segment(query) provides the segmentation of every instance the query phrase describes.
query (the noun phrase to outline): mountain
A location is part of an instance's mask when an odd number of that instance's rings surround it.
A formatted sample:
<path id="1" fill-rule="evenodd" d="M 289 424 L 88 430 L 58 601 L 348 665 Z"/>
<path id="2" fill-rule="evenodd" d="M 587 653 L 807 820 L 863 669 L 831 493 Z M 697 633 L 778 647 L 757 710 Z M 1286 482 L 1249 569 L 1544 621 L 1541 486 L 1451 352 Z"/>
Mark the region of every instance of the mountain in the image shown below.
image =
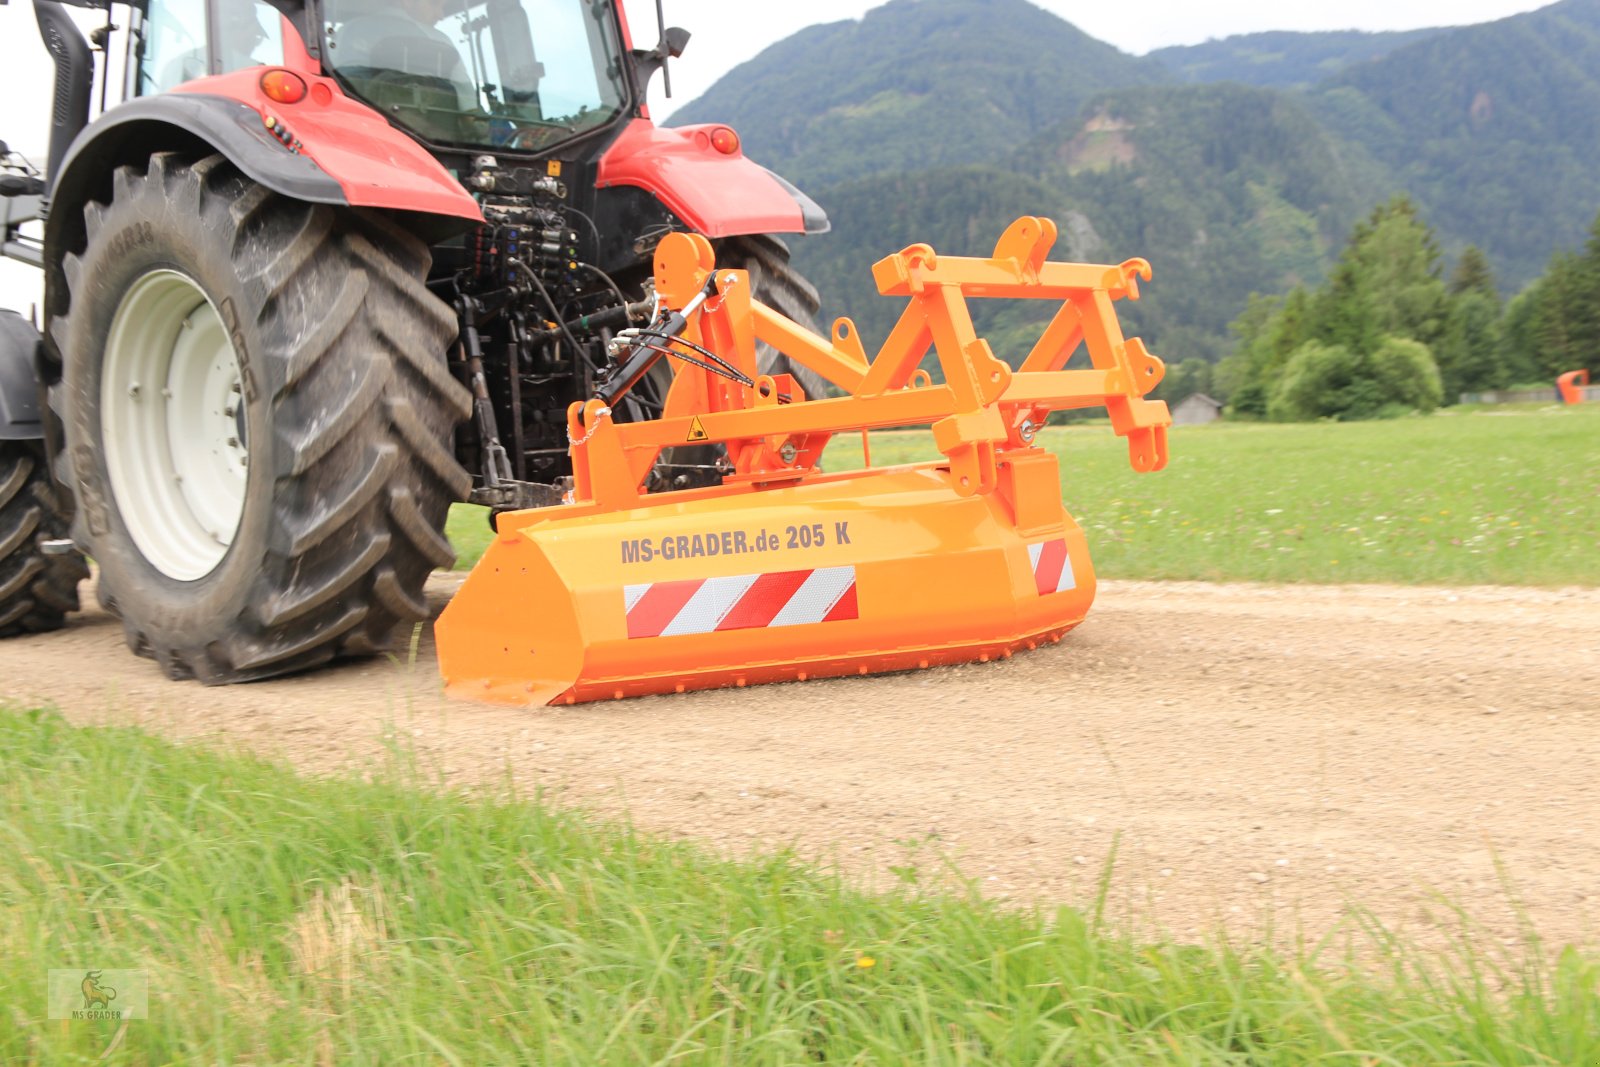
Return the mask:
<path id="1" fill-rule="evenodd" d="M 1375 61 L 1348 69 L 1313 91 L 1310 102 L 1327 128 L 1362 147 L 1393 172 L 1395 184 L 1417 198 L 1427 218 L 1452 246 L 1474 242 L 1487 252 L 1499 277 L 1519 285 L 1537 275 L 1555 248 L 1576 246 L 1600 204 L 1600 0 L 1567 0 L 1531 13 L 1439 33 Z"/>
<path id="2" fill-rule="evenodd" d="M 1357 64 L 1384 56 L 1442 31 L 1434 28 L 1408 31 L 1375 33 L 1359 31 L 1306 32 L 1275 31 L 1232 36 L 1195 45 L 1174 46 L 1153 50 L 1148 56 L 1168 69 L 1180 81 L 1195 83 L 1227 81 L 1272 88 L 1307 88 Z"/>
<path id="3" fill-rule="evenodd" d="M 1060 18 L 1022 0 L 892 0 L 858 20 L 814 26 L 777 43 L 724 76 L 711 89 L 673 114 L 670 125 L 723 121 L 739 130 L 748 154 L 803 186 L 822 186 L 871 174 L 994 161 L 1066 116 L 1075 115 L 1090 97 L 1107 89 L 1168 80 L 1164 68 L 1093 39 Z"/>
<path id="4" fill-rule="evenodd" d="M 918 240 L 951 254 L 986 255 L 1003 227 L 1019 214 L 1051 214 L 1066 236 L 1056 255 L 1115 262 L 1135 255 L 1151 259 L 1157 278 L 1124 316 L 1164 359 L 1216 358 L 1233 347 L 1228 327 L 1254 292 L 1277 293 L 1322 279 L 1354 221 L 1399 192 L 1413 196 L 1449 256 L 1472 243 L 1482 248 L 1507 294 L 1536 277 L 1554 250 L 1579 245 L 1600 204 L 1600 0 L 1570 0 L 1487 25 L 1399 34 L 1262 34 L 1163 53 L 1175 71 L 1120 53 L 1023 0 L 893 0 L 857 21 L 813 27 L 773 46 L 677 113 L 676 122 L 726 121 L 739 129 L 749 155 L 794 180 L 832 214 L 834 233 L 795 242 L 796 261 L 823 290 L 825 315 L 851 314 L 869 341 L 882 340 L 897 309 L 872 291 L 869 268 L 876 259 Z M 987 307 L 978 316 L 1003 356 L 1033 326 L 1039 309 Z M 1253 64 L 1261 80 L 1295 77 L 1289 67 L 1335 70 L 1306 89 L 1240 85 Z"/>
<path id="5" fill-rule="evenodd" d="M 797 243 L 796 262 L 829 297 L 829 312 L 851 314 L 868 341 L 882 340 L 899 308 L 871 290 L 869 267 L 878 257 L 920 240 L 950 254 L 985 255 L 1008 223 L 1021 214 L 1051 214 L 1064 234 L 1054 256 L 1114 262 L 1139 254 L 1156 264 L 1155 279 L 1137 305 L 1124 305 L 1124 319 L 1169 358 L 1217 358 L 1225 352 L 1228 325 L 1250 291 L 1276 291 L 1319 280 L 1348 227 L 1384 192 L 1381 179 L 1322 130 L 1300 100 L 1275 91 L 1226 84 L 1194 87 L 1144 87 L 1103 94 L 1090 102 L 1083 117 L 1039 136 L 999 166 L 972 167 L 876 176 L 829 189 L 825 203 L 837 222 L 831 234 Z M 1055 309 L 1043 307 L 979 313 L 980 326 L 1009 333 L 1026 354 L 1025 332 Z"/>
<path id="6" fill-rule="evenodd" d="M 878 296 L 871 273 L 872 263 L 913 243 L 926 243 L 949 255 L 989 255 L 1003 230 L 1021 214 L 1038 214 L 1053 217 L 1062 231 L 1053 257 L 1090 259 L 1105 252 L 1105 244 L 1085 217 L 1075 212 L 1066 196 L 1045 183 L 1011 169 L 980 165 L 875 175 L 829 189 L 827 204 L 836 224 L 829 234 L 790 241 L 797 266 L 823 293 L 825 323 L 842 314 L 852 318 L 869 353 L 882 343 L 907 301 Z M 974 320 L 1000 357 L 1015 363 L 1028 349 L 1018 350 L 1000 334 L 1006 330 L 1019 334 L 1053 309 L 1033 308 L 1019 302 L 973 301 Z"/>
<path id="7" fill-rule="evenodd" d="M 1280 92 L 1227 83 L 1203 86 L 1139 88 L 1107 94 L 1094 103 L 1083 118 L 1050 137 L 1052 166 L 1044 175 L 1091 222 L 1106 244 L 1100 255 L 1114 260 L 1140 254 L 1158 266 L 1157 282 L 1129 317 L 1153 341 L 1165 345 L 1173 358 L 1217 358 L 1226 351 L 1227 328 L 1250 292 L 1278 292 L 1320 280 L 1352 224 L 1385 194 L 1387 181 L 1368 159 L 1323 130 L 1299 98 Z M 1106 147 L 1095 139 L 1117 135 L 1123 145 L 1115 165 L 1103 165 Z"/>

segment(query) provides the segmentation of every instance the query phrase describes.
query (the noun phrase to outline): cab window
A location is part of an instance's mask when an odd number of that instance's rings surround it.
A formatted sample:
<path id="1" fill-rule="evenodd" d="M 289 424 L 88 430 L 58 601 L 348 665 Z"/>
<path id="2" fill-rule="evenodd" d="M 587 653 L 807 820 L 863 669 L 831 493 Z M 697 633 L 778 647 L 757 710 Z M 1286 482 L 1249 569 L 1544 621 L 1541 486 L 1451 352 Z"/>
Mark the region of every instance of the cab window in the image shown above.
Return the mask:
<path id="1" fill-rule="evenodd" d="M 262 65 L 283 63 L 282 15 L 262 0 L 214 0 L 220 23 L 208 41 L 207 0 L 148 0 L 137 57 L 136 95 L 145 96 L 165 91 L 199 77 Z"/>

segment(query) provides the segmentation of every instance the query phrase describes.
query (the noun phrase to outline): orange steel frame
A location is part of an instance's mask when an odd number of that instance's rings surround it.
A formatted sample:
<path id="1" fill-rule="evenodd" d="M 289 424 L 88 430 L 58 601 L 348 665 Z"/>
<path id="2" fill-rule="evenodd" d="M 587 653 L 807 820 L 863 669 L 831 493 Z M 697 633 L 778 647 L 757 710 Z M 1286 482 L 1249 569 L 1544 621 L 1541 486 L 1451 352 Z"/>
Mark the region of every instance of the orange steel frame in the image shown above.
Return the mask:
<path id="1" fill-rule="evenodd" d="M 1151 279 L 1150 264 L 1137 258 L 1112 267 L 1047 261 L 1058 232 L 1051 219 L 1027 216 L 1010 225 L 988 259 L 941 256 L 926 244 L 913 245 L 876 263 L 873 276 L 882 295 L 911 298 L 896 326 L 870 362 L 851 320 L 840 318 L 825 339 L 753 300 L 745 272 L 716 269 L 711 244 L 701 235 L 677 233 L 662 240 L 655 257 L 656 289 L 666 307 L 684 308 L 716 270 L 716 294 L 691 318 L 684 337 L 720 355 L 756 382 L 753 388 L 673 360 L 677 373 L 660 420 L 617 424 L 600 400 L 574 404 L 568 411 L 575 490 L 562 515 L 574 517 L 796 482 L 847 476 L 822 474 L 817 464 L 830 437 L 840 431 L 930 424 L 959 496 L 989 493 L 1000 485 L 1002 458 L 1029 448 L 1051 410 L 1105 406 L 1115 432 L 1127 439 L 1131 466 L 1137 471 L 1158 471 L 1167 463 L 1168 406 L 1144 398 L 1162 379 L 1164 366 L 1137 338 L 1124 340 L 1112 302 L 1138 298 L 1138 279 Z M 1057 299 L 1063 304 L 1017 370 L 1010 369 L 976 334 L 966 301 L 968 297 Z M 642 488 L 662 449 L 704 442 L 725 442 L 732 471 L 720 486 L 647 496 Z M 803 398 L 791 377 L 759 374 L 756 344 L 762 341 L 844 390 L 838 398 Z M 918 366 L 932 347 L 945 379 L 937 384 Z M 1062 369 L 1081 344 L 1087 348 L 1089 368 Z"/>
<path id="2" fill-rule="evenodd" d="M 597 399 L 568 411 L 575 483 L 570 503 L 499 516 L 498 534 L 436 626 L 441 672 L 452 695 L 520 704 L 581 701 L 987 660 L 1057 639 L 1083 620 L 1095 596 L 1095 579 L 1084 532 L 1063 508 L 1057 458 L 1033 443 L 1052 409 L 1105 405 L 1138 471 L 1158 470 L 1166 463 L 1167 405 L 1143 398 L 1162 379 L 1163 365 L 1137 340 L 1124 340 L 1112 306 L 1151 274 L 1144 260 L 1095 267 L 1047 261 L 1057 230 L 1048 219 L 1024 217 L 1008 228 L 989 259 L 946 257 L 918 244 L 877 263 L 873 273 L 881 294 L 908 298 L 907 308 L 875 358 L 869 360 L 853 324 L 842 318 L 822 337 L 752 300 L 746 273 L 716 268 L 705 238 L 679 233 L 662 240 L 655 260 L 657 291 L 668 308 L 685 308 L 712 284 L 712 295 L 688 318 L 683 337 L 740 369 L 749 385 L 679 362 L 661 419 L 619 425 Z M 848 584 L 848 605 L 835 617 L 777 619 L 777 601 L 762 600 L 766 621 L 723 626 L 731 609 L 712 582 L 810 581 L 821 573 Z M 836 431 L 930 424 L 942 461 L 826 474 L 818 461 Z M 1015 371 L 975 334 L 966 303 L 969 297 L 1052 298 L 1062 305 Z M 724 441 L 730 470 L 719 485 L 649 495 L 641 488 L 663 448 Z M 632 627 L 633 609 L 661 590 L 722 605 L 710 628 Z M 789 375 L 758 374 L 757 343 L 765 342 L 833 383 L 845 395 L 807 400 Z M 932 348 L 945 380 L 937 383 L 918 366 Z M 675 549 L 644 556 L 639 546 L 654 539 Z M 1065 369 L 1078 349 L 1087 349 L 1087 368 Z M 706 534 L 719 551 L 688 552 Z M 748 555 L 743 537 L 754 534 L 765 547 Z M 819 531 L 811 544 L 799 539 L 800 529 Z"/>

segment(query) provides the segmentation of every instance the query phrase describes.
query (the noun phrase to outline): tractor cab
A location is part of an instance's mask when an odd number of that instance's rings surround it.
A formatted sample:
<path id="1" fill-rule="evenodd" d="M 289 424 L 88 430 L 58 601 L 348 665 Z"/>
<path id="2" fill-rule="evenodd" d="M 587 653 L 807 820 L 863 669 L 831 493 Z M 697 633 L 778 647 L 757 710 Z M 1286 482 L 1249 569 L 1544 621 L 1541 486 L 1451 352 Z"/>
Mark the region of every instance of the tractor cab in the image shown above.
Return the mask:
<path id="1" fill-rule="evenodd" d="M 615 19 L 608 6 L 557 0 L 325 0 L 321 8 L 326 67 L 352 93 L 429 142 L 478 148 L 536 150 L 612 122 L 626 110 L 628 93 Z"/>
<path id="2" fill-rule="evenodd" d="M 305 43 L 348 94 L 368 104 L 428 144 L 472 150 L 536 151 L 615 122 L 628 110 L 630 91 L 619 22 L 612 6 L 568 0 L 320 0 L 297 10 L 300 25 L 312 32 Z M 296 32 L 296 23 L 266 0 L 148 0 L 139 12 L 130 64 L 129 96 L 151 96 L 205 76 L 285 63 L 285 31 Z"/>

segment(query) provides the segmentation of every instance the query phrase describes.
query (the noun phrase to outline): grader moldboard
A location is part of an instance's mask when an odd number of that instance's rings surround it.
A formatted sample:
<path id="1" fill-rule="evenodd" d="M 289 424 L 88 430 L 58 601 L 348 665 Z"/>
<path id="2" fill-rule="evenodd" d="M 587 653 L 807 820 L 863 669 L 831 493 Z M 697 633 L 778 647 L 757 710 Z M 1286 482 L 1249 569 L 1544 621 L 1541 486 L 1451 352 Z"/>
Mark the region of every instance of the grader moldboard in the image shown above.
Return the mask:
<path id="1" fill-rule="evenodd" d="M 656 49 L 633 49 L 621 10 L 604 0 L 145 0 L 126 9 L 126 102 L 106 111 L 110 62 L 100 63 L 101 117 L 88 121 L 94 66 L 87 43 L 56 0 L 33 0 L 57 73 L 47 182 L 18 164 L 6 178 L 5 253 L 45 269 L 45 336 L 9 312 L 0 324 L 0 635 L 55 629 L 75 606 L 86 553 L 98 563 L 100 602 L 122 619 L 129 645 L 171 675 L 213 684 L 264 678 L 382 649 L 426 617 L 426 575 L 455 559 L 442 528 L 452 501 L 488 504 L 498 533 L 436 627 L 442 671 L 452 694 L 519 703 L 580 700 L 988 659 L 1059 636 L 1083 618 L 1094 592 L 1084 535 L 1062 508 L 1056 459 L 1034 442 L 1050 410 L 1105 404 L 1139 471 L 1165 464 L 1166 405 L 1144 399 L 1163 370 L 1137 339 L 1123 341 L 1111 302 L 1134 297 L 1149 265 L 1091 266 L 1049 262 L 1053 223 L 1020 218 L 988 259 L 954 259 L 914 245 L 873 268 L 880 293 L 909 299 L 905 315 L 873 360 L 847 319 L 821 337 L 807 326 L 817 301 L 771 233 L 824 231 L 827 216 L 792 185 L 747 160 L 728 127 L 654 128 L 643 89 L 688 37 L 664 26 Z M 944 460 L 904 468 L 825 472 L 821 453 L 834 432 L 928 424 Z M 1015 372 L 975 336 L 966 297 L 1053 298 L 1063 306 Z M 108 58 L 117 29 L 108 13 L 95 45 Z M 931 346 L 943 380 L 918 368 Z M 1081 345 L 1091 366 L 1064 369 Z M 42 214 L 42 240 L 24 227 Z"/>

